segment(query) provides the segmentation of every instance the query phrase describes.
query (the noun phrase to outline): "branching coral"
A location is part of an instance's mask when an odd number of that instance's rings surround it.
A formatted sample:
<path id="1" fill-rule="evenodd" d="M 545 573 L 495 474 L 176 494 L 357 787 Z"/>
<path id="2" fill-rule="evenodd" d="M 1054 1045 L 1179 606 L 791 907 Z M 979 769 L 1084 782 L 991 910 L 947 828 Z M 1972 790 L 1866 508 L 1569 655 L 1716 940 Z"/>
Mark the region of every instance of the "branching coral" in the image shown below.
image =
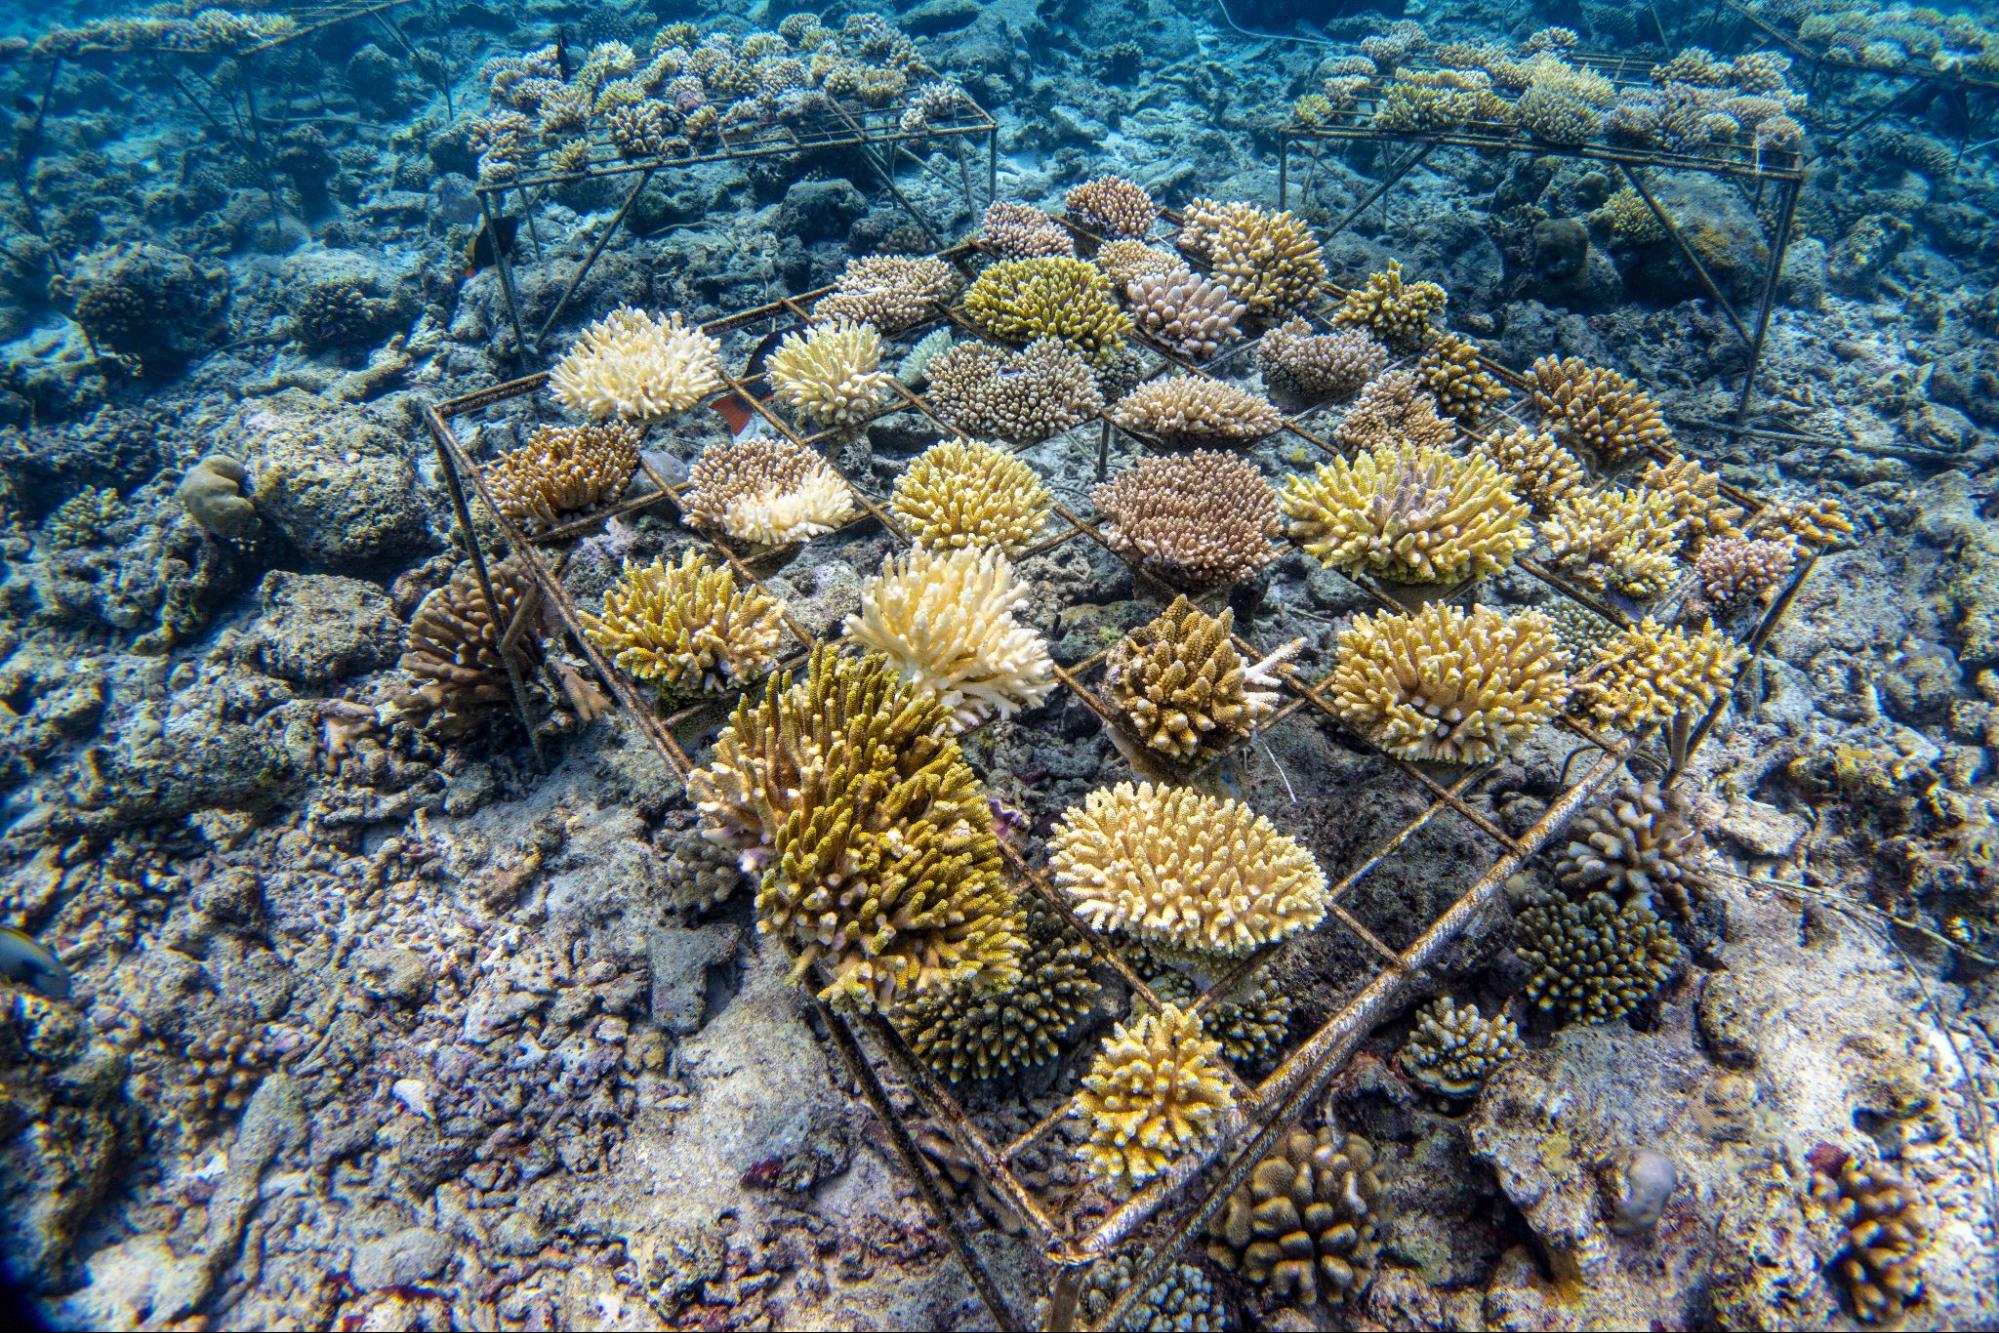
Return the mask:
<path id="1" fill-rule="evenodd" d="M 1459 457 L 1434 448 L 1408 446 L 1386 447 L 1321 465 L 1313 476 L 1294 475 L 1279 493 L 1288 535 L 1322 563 L 1352 571 L 1365 570 L 1393 582 L 1435 584 L 1499 572 L 1531 544 L 1527 506 L 1515 497 L 1511 479 L 1489 459 L 1479 455 Z"/>
<path id="2" fill-rule="evenodd" d="M 554 525 L 563 514 L 586 510 L 621 496 L 637 468 L 641 431 L 631 423 L 621 421 L 570 427 L 544 425 L 537 428 L 526 445 L 499 457 L 485 469 L 485 480 L 501 513 L 532 531 Z"/>
<path id="3" fill-rule="evenodd" d="M 1481 605 L 1468 612 L 1434 601 L 1413 614 L 1357 615 L 1340 639 L 1338 661 L 1328 686 L 1340 718 L 1383 749 L 1402 758 L 1464 764 L 1485 762 L 1497 757 L 1557 712 L 1567 696 L 1567 654 L 1559 647 L 1551 625 L 1538 611 L 1507 616 Z"/>
<path id="4" fill-rule="evenodd" d="M 1233 1326 L 1227 1304 L 1206 1273 L 1190 1263 L 1172 1263 L 1153 1285 L 1133 1300 L 1117 1327 L 1135 1333 L 1222 1333 Z M 1126 1295 L 1149 1260 L 1149 1255 L 1124 1254 L 1099 1260 L 1090 1269 L 1078 1297 L 1075 1310 L 1078 1327 L 1100 1328 L 1115 1303 Z M 1036 1302 L 1037 1327 L 1048 1328 L 1053 1305 L 1043 1299 Z"/>
<path id="5" fill-rule="evenodd" d="M 1365 327 L 1390 348 L 1410 352 L 1420 347 L 1428 336 L 1431 321 L 1443 313 L 1448 298 L 1443 288 L 1435 282 L 1405 283 L 1400 262 L 1391 258 L 1387 270 L 1371 274 L 1365 287 L 1349 291 L 1331 318 L 1338 325 Z"/>
<path id="6" fill-rule="evenodd" d="M 1177 243 L 1182 251 L 1209 267 L 1211 274 L 1256 316 L 1309 305 L 1327 274 L 1320 246 L 1302 219 L 1289 212 L 1271 212 L 1243 202 L 1222 203 L 1203 197 L 1189 202 Z"/>
<path id="7" fill-rule="evenodd" d="M 1038 539 L 1052 511 L 1053 496 L 1031 467 L 1011 454 L 982 442 L 960 439 L 938 443 L 913 460 L 897 480 L 890 501 L 890 509 L 918 545 L 932 547 L 994 546 L 1014 556 Z"/>
<path id="8" fill-rule="evenodd" d="M 1604 466 L 1615 466 L 1627 458 L 1655 447 L 1672 448 L 1672 436 L 1652 396 L 1615 370 L 1590 367 L 1579 358 L 1544 356 L 1535 362 L 1525 377 L 1531 388 L 1534 404 L 1549 431 L 1570 448 L 1587 449 Z"/>
<path id="9" fill-rule="evenodd" d="M 1367 1140 L 1327 1126 L 1315 1132 L 1294 1129 L 1283 1140 L 1277 1152 L 1257 1165 L 1209 1223 L 1208 1255 L 1281 1303 L 1305 1307 L 1339 1304 L 1359 1294 L 1371 1278 L 1379 1248 L 1376 1215 L 1382 1190 L 1373 1147 Z"/>
<path id="10" fill-rule="evenodd" d="M 1257 344 L 1256 360 L 1267 389 L 1298 401 L 1343 400 L 1355 394 L 1387 365 L 1388 350 L 1366 330 L 1346 329 L 1328 334 L 1313 334 L 1307 321 L 1296 317 L 1266 331 Z"/>
<path id="11" fill-rule="evenodd" d="M 583 615 L 586 634 L 620 668 L 666 695 L 687 691 L 711 692 L 749 683 L 774 667 L 785 636 L 781 604 L 757 588 L 740 586 L 732 569 L 690 549 L 671 567 L 656 559 L 650 566 L 627 565 L 618 582 L 605 594 L 602 616 Z"/>
<path id="12" fill-rule="evenodd" d="M 1586 587 L 1599 591 L 1612 590 L 1635 599 L 1651 599 L 1669 590 L 1680 569 L 1676 556 L 1683 543 L 1684 522 L 1676 513 L 1671 497 L 1661 492 L 1638 488 L 1575 492 L 1558 502 L 1541 529 L 1554 568 Z"/>
<path id="13" fill-rule="evenodd" d="M 1711 540 L 1741 536 L 1737 522 L 1744 512 L 1719 494 L 1719 477 L 1705 469 L 1697 461 L 1683 457 L 1675 457 L 1667 461 L 1649 460 L 1639 477 L 1639 486 L 1667 495 L 1674 515 L 1683 521 L 1682 537 L 1685 548 L 1696 553 L 1704 549 Z"/>
<path id="14" fill-rule="evenodd" d="M 1831 496 L 1814 501 L 1787 500 L 1772 502 L 1759 515 L 1761 530 L 1781 535 L 1791 542 L 1797 554 L 1804 555 L 1808 548 L 1831 549 L 1853 534 L 1855 529 L 1839 501 Z"/>
<path id="15" fill-rule="evenodd" d="M 1238 322 L 1247 311 L 1222 286 L 1182 269 L 1169 274 L 1135 277 L 1125 289 L 1138 328 L 1150 338 L 1177 354 L 1201 361 L 1215 357 L 1236 333 Z"/>
<path id="16" fill-rule="evenodd" d="M 659 318 L 630 306 L 621 306 L 587 328 L 551 373 L 548 386 L 565 408 L 599 421 L 614 417 L 643 422 L 684 411 L 722 389 L 719 341 L 694 327 L 684 326 L 679 312 Z"/>
<path id="17" fill-rule="evenodd" d="M 1274 669 L 1296 648 L 1294 644 L 1257 663 L 1244 658 L 1232 643 L 1233 611 L 1210 617 L 1181 595 L 1158 617 L 1128 634 L 1108 652 L 1105 665 L 1105 689 L 1125 724 L 1149 747 L 1184 763 L 1217 754 L 1248 735 L 1280 703 Z"/>
<path id="18" fill-rule="evenodd" d="M 1494 431 L 1472 444 L 1473 451 L 1489 458 L 1513 480 L 1515 490 L 1537 514 L 1546 514 L 1564 500 L 1582 491 L 1587 477 L 1580 460 L 1559 445 L 1552 436 L 1521 427 L 1508 432 Z"/>
<path id="19" fill-rule="evenodd" d="M 1484 1018 L 1476 1005 L 1459 1006 L 1448 996 L 1435 1000 L 1418 1013 L 1416 1024 L 1401 1051 L 1401 1065 L 1411 1078 L 1439 1095 L 1458 1098 L 1474 1096 L 1484 1081 L 1523 1050 L 1516 1025 L 1502 1013 Z"/>
<path id="20" fill-rule="evenodd" d="M 1076 258 L 1052 257 L 1002 261 L 984 270 L 965 295 L 965 314 L 978 329 L 1001 341 L 1026 343 L 1043 338 L 1052 338 L 1098 365 L 1108 364 L 1121 350 L 1133 327 L 1130 319 L 1116 304 L 1108 277 L 1096 266 Z"/>
<path id="21" fill-rule="evenodd" d="M 1057 819 L 1049 864 L 1056 885 L 1072 900 L 1079 915 L 1100 929 L 1120 930 L 1140 940 L 1210 953 L 1238 955 L 1315 926 L 1326 911 L 1326 877 L 1304 847 L 1243 804 L 1188 789 L 1123 783 L 1094 791 Z"/>
<path id="22" fill-rule="evenodd" d="M 1191 376 L 1177 376 L 1144 382 L 1111 406 L 1107 415 L 1125 430 L 1172 445 L 1228 444 L 1245 445 L 1270 433 L 1282 424 L 1282 413 L 1267 400 L 1228 381 L 1198 379 Z"/>
<path id="23" fill-rule="evenodd" d="M 928 362 L 929 401 L 948 422 L 971 435 L 998 438 L 1017 443 L 1033 443 L 1083 422 L 1103 409 L 1103 398 L 1097 378 L 1082 357 L 1053 339 L 1040 339 L 1016 353 L 983 343 L 967 342 L 954 345 Z"/>
<path id="24" fill-rule="evenodd" d="M 1554 870 L 1559 887 L 1574 897 L 1605 891 L 1622 903 L 1638 902 L 1657 911 L 1662 904 L 1683 919 L 1692 913 L 1692 889 L 1706 845 L 1692 821 L 1689 802 L 1679 786 L 1663 790 L 1657 784 L 1633 782 L 1585 810 L 1570 827 Z"/>
<path id="25" fill-rule="evenodd" d="M 825 460 L 806 446 L 768 436 L 752 436 L 736 442 L 707 448 L 689 471 L 690 488 L 681 501 L 688 522 L 741 539 L 762 544 L 787 544 L 830 532 L 860 513 L 851 488 Z"/>
<path id="26" fill-rule="evenodd" d="M 873 326 L 885 334 L 897 334 L 942 314 L 963 285 L 956 269 L 940 258 L 877 255 L 849 259 L 830 292 L 813 307 L 813 318 L 819 321 L 856 320 Z"/>
<path id="27" fill-rule="evenodd" d="M 1170 1005 L 1131 1024 L 1119 1024 L 1106 1039 L 1076 1098 L 1088 1135 L 1078 1154 L 1092 1175 L 1114 1193 L 1127 1193 L 1219 1140 L 1234 1105 L 1234 1091 L 1219 1057 L 1219 1043 L 1203 1034 L 1197 1016 Z"/>
<path id="28" fill-rule="evenodd" d="M 1117 289 L 1122 290 L 1132 281 L 1142 276 L 1171 274 L 1183 270 L 1186 266 L 1178 256 L 1137 239 L 1125 239 L 1108 242 L 1095 255 L 1095 262 L 1110 278 Z"/>
<path id="29" fill-rule="evenodd" d="M 1831 1267 L 1843 1285 L 1856 1318 L 1864 1324 L 1894 1323 L 1923 1298 L 1922 1262 L 1934 1242 L 1933 1224 L 1912 1183 L 1885 1163 L 1864 1164 L 1849 1159 L 1834 1177 L 1822 1174 L 1814 1182 L 1813 1193 L 1843 1229 L 1843 1244 Z"/>
<path id="30" fill-rule="evenodd" d="M 1106 175 L 1077 184 L 1067 192 L 1065 203 L 1069 215 L 1088 230 L 1105 240 L 1141 238 L 1149 232 L 1159 216 L 1158 206 L 1144 188 L 1129 180 L 1115 175 Z"/>
<path id="31" fill-rule="evenodd" d="M 890 1016 L 916 1055 L 953 1082 L 991 1079 L 1042 1065 L 1059 1055 L 1061 1039 L 1090 1009 L 1102 988 L 1090 973 L 1091 950 L 1061 918 L 1032 894 L 1022 894 L 1025 948 L 1019 961 L 1019 980 L 1006 984 L 944 989 L 897 1007 Z"/>
<path id="32" fill-rule="evenodd" d="M 494 707 L 511 699 L 509 670 L 502 654 L 502 637 L 522 606 L 540 595 L 524 564 L 510 560 L 487 566 L 498 615 L 496 619 L 473 568 L 469 565 L 424 599 L 411 624 L 407 649 L 400 660 L 400 667 L 418 682 L 416 688 L 398 700 L 399 711 L 422 716 L 428 729 L 447 736 L 462 735 L 476 727 Z M 527 629 L 510 648 L 514 669 L 526 672 L 541 656 L 537 616 L 528 612 Z"/>
<path id="33" fill-rule="evenodd" d="M 1585 689 L 1578 691 L 1578 700 L 1600 724 L 1631 732 L 1704 710 L 1731 694 L 1735 674 L 1748 652 L 1709 623 L 1692 635 L 1680 627 L 1664 627 L 1648 617 L 1638 625 L 1622 631 L 1597 653 L 1598 670 Z"/>
<path id="34" fill-rule="evenodd" d="M 1560 1008 L 1574 1019 L 1596 1024 L 1616 1021 L 1652 995 L 1665 980 L 1680 957 L 1678 942 L 1650 908 L 1635 902 L 1621 907 L 1607 894 L 1595 893 L 1580 901 L 1549 899 L 1528 906 L 1518 914 L 1516 951 L 1531 970 L 1526 990 L 1529 998 L 1543 1010 Z"/>
<path id="35" fill-rule="evenodd" d="M 1715 607 L 1727 610 L 1769 600 L 1795 567 L 1795 554 L 1790 542 L 1779 540 L 1757 540 L 1733 537 L 1707 543 L 1694 565 L 1703 594 Z"/>
<path id="36" fill-rule="evenodd" d="M 887 657 L 905 679 L 934 694 L 950 712 L 960 730 L 1040 704 L 1055 687 L 1054 669 L 1043 636 L 1013 617 L 1030 592 L 1003 555 L 988 547 L 944 549 L 920 548 L 886 559 L 879 574 L 863 582 L 860 609 L 845 620 L 846 637 Z"/>
<path id="37" fill-rule="evenodd" d="M 1396 369 L 1370 380 L 1334 431 L 1334 441 L 1344 448 L 1357 450 L 1404 444 L 1443 447 L 1455 440 L 1456 428 L 1439 413 L 1435 400 L 1424 390 L 1413 371 Z"/>
<path id="38" fill-rule="evenodd" d="M 1236 1066 L 1252 1064 L 1278 1051 L 1288 1034 L 1293 1007 L 1292 997 L 1275 982 L 1259 975 L 1236 986 L 1227 997 L 1213 1000 L 1201 1012 L 1203 1031 L 1221 1043 L 1223 1055 Z M 1201 988 L 1189 975 L 1171 968 L 1156 972 L 1138 963 L 1149 987 L 1164 1001 L 1190 1008 L 1201 994 Z"/>
<path id="39" fill-rule="evenodd" d="M 856 425 L 876 414 L 891 396 L 892 373 L 880 369 L 881 341 L 878 332 L 871 326 L 842 318 L 786 337 L 769 358 L 766 371 L 781 403 L 822 426 L 836 428 Z"/>
<path id="40" fill-rule="evenodd" d="M 1070 233 L 1062 225 L 1032 206 L 1012 201 L 995 201 L 987 209 L 979 239 L 982 245 L 1004 260 L 1013 260 L 1074 255 L 1074 243 Z"/>
<path id="41" fill-rule="evenodd" d="M 737 852 L 744 872 L 760 878 L 756 901 L 760 930 L 783 938 L 798 954 L 796 975 L 821 962 L 833 976 L 823 996 L 859 1006 L 882 1006 L 961 986 L 1004 986 L 1017 980 L 1023 943 L 1018 904 L 1006 886 L 986 794 L 949 732 L 947 709 L 931 693 L 899 680 L 892 665 L 880 657 L 853 658 L 824 646 L 814 651 L 805 679 L 770 677 L 762 694 L 741 700 L 704 766 L 688 776 L 688 790 L 702 816 L 704 836 Z"/>
<path id="42" fill-rule="evenodd" d="M 1278 527 L 1277 498 L 1254 464 L 1239 456 L 1199 450 L 1191 454 L 1145 458 L 1092 492 L 1092 502 L 1105 519 L 1105 540 L 1121 555 L 1167 583 L 1196 588 L 1246 580 L 1259 571 L 1278 554 L 1271 541 Z"/>
<path id="43" fill-rule="evenodd" d="M 1510 397 L 1511 391 L 1480 364 L 1476 348 L 1467 340 L 1454 334 L 1444 333 L 1435 336 L 1415 365 L 1415 375 L 1444 413 L 1462 422 L 1476 422 L 1488 408 Z"/>

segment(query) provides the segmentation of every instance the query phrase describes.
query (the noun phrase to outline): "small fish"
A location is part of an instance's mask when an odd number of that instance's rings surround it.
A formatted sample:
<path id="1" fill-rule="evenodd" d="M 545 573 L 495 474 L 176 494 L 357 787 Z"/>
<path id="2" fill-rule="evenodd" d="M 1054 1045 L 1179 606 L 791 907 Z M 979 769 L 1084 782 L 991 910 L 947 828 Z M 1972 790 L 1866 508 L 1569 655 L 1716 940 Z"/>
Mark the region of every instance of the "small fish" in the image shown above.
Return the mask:
<path id="1" fill-rule="evenodd" d="M 724 421 L 734 438 L 741 438 L 756 417 L 754 412 L 739 394 L 732 391 L 712 402 L 711 407 Z"/>
<path id="2" fill-rule="evenodd" d="M 24 932 L 10 927 L 0 927 L 0 976 L 22 983 L 46 998 L 66 1001 L 70 996 L 70 975 L 68 969 L 46 948 Z"/>
<path id="3" fill-rule="evenodd" d="M 17 95 L 13 104 L 16 110 L 22 114 L 31 116 L 37 114 L 39 110 L 39 103 L 32 97 L 25 94 Z"/>
<path id="4" fill-rule="evenodd" d="M 769 358 L 785 338 L 804 329 L 805 325 L 799 324 L 793 326 L 777 329 L 760 341 L 750 356 L 745 374 L 747 378 L 754 378 L 763 373 Z"/>
<path id="5" fill-rule="evenodd" d="M 520 218 L 503 216 L 495 219 L 492 227 L 482 224 L 467 245 L 465 277 L 469 279 L 495 262 L 500 255 L 511 255 L 520 225 Z"/>
<path id="6" fill-rule="evenodd" d="M 570 60 L 566 25 L 557 25 L 554 45 L 558 69 L 562 79 L 566 82 L 571 76 Z"/>

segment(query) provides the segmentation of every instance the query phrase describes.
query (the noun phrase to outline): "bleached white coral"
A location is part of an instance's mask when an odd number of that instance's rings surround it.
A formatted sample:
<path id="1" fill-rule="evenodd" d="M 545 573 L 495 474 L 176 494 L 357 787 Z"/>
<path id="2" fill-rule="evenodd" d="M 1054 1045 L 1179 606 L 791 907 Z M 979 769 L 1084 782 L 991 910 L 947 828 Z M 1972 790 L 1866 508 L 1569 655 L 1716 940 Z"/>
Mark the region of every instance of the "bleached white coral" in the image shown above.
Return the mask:
<path id="1" fill-rule="evenodd" d="M 824 427 L 844 427 L 864 421 L 883 404 L 894 375 L 880 369 L 881 337 L 872 326 L 845 318 L 787 337 L 768 360 L 768 374 L 781 402 Z"/>
<path id="2" fill-rule="evenodd" d="M 762 544 L 781 545 L 821 535 L 840 527 L 860 513 L 852 489 L 842 477 L 809 447 L 765 436 L 755 436 L 706 450 L 689 471 L 691 487 L 682 500 L 690 524 L 720 530 L 733 537 Z"/>
<path id="3" fill-rule="evenodd" d="M 598 421 L 614 417 L 643 422 L 684 411 L 722 388 L 719 342 L 696 327 L 685 326 L 679 312 L 656 317 L 634 307 L 621 306 L 587 328 L 554 369 L 547 383 L 563 406 Z"/>
<path id="4" fill-rule="evenodd" d="M 988 546 L 950 549 L 920 548 L 886 559 L 879 574 L 863 582 L 860 611 L 846 617 L 846 637 L 889 658 L 905 679 L 931 690 L 951 711 L 960 730 L 1040 704 L 1054 688 L 1053 664 L 1044 637 L 1016 620 L 1013 612 L 1026 600 L 1029 590 L 1003 555 Z"/>

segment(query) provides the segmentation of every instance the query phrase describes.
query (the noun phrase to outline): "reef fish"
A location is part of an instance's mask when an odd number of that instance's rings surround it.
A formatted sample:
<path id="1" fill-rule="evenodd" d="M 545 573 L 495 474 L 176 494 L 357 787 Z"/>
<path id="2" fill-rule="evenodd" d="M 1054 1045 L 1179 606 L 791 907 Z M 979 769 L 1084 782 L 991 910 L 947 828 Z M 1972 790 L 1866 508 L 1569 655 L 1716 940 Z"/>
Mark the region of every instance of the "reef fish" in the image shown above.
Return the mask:
<path id="1" fill-rule="evenodd" d="M 70 997 L 70 975 L 68 969 L 48 949 L 20 930 L 9 927 L 0 927 L 0 975 L 23 984 L 49 999 L 66 1000 Z"/>
<path id="2" fill-rule="evenodd" d="M 520 225 L 520 218 L 503 216 L 493 219 L 492 225 L 482 224 L 467 245 L 465 277 L 470 278 L 494 263 L 500 255 L 511 255 Z"/>

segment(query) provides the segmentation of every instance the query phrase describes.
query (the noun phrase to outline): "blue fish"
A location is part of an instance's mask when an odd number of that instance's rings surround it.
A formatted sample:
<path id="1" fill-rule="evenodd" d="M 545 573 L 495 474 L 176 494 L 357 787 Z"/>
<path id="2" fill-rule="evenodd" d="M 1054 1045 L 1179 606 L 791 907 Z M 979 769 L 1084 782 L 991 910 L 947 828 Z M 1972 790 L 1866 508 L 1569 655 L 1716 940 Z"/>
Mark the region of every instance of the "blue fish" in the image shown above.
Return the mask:
<path id="1" fill-rule="evenodd" d="M 0 927 L 0 976 L 21 983 L 50 1000 L 67 1000 L 70 996 L 70 973 L 61 961 L 45 947 L 19 929 Z"/>

